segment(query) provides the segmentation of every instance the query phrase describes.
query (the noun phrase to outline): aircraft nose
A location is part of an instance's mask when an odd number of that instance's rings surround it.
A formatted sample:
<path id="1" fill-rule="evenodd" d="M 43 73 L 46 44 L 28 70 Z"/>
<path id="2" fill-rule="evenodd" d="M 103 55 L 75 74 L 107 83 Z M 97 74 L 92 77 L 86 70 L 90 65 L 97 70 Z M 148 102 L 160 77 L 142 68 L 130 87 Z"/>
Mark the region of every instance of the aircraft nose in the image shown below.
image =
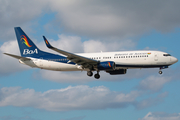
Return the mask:
<path id="1" fill-rule="evenodd" d="M 174 63 L 178 62 L 178 59 L 174 57 L 171 57 L 171 61 Z"/>

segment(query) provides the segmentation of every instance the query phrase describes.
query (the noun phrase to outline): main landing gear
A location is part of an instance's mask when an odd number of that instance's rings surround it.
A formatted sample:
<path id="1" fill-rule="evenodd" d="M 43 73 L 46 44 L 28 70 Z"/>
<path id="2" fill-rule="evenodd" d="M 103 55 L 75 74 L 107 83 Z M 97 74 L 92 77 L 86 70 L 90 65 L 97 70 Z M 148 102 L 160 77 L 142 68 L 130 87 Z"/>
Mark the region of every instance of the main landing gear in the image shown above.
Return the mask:
<path id="1" fill-rule="evenodd" d="M 99 71 L 96 72 L 98 73 L 94 75 L 95 78 L 98 79 L 100 78 Z M 87 75 L 91 77 L 92 76 L 93 76 L 93 72 L 92 71 L 88 71 L 87 74 Z"/>
<path id="2" fill-rule="evenodd" d="M 88 71 L 87 74 L 87 75 L 91 77 L 93 74 L 93 72 L 92 71 Z"/>
<path id="3" fill-rule="evenodd" d="M 100 78 L 99 71 L 96 72 L 98 73 L 93 76 L 97 79 L 99 79 Z"/>

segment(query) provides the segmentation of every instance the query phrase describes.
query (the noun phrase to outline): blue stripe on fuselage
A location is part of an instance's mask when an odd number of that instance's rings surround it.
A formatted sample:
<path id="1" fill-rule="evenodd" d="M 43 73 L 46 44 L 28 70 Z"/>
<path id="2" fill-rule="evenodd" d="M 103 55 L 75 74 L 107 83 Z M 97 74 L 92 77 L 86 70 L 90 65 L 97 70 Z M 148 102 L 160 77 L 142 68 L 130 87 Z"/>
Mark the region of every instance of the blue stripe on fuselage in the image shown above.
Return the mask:
<path id="1" fill-rule="evenodd" d="M 45 52 L 42 52 L 44 53 L 38 56 L 33 57 L 33 58 L 45 60 L 57 62 L 69 64 L 71 64 L 75 65 L 75 63 L 73 62 L 66 63 L 69 61 L 66 57 L 59 55 L 54 54 Z"/>

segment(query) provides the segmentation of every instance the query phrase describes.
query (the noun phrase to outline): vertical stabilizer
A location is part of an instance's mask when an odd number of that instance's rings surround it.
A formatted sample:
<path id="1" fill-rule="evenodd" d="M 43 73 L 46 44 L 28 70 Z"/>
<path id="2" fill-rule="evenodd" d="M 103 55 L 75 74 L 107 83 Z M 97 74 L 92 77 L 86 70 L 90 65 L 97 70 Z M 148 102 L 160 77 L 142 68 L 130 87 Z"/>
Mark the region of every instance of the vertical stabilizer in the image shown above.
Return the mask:
<path id="1" fill-rule="evenodd" d="M 14 27 L 15 31 L 19 47 L 20 51 L 22 57 L 35 57 L 39 56 L 41 52 L 37 47 L 32 41 L 25 33 L 20 27 L 15 27 L 15 29 Z"/>

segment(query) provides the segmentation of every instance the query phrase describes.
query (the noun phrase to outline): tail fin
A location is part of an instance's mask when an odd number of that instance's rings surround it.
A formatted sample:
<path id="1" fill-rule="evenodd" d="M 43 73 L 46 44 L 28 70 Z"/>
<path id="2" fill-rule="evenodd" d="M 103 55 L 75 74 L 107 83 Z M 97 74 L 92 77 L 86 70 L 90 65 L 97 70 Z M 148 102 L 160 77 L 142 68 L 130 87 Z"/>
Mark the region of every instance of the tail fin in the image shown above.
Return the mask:
<path id="1" fill-rule="evenodd" d="M 14 27 L 17 39 L 19 46 L 20 52 L 22 57 L 35 57 L 39 56 L 39 55 L 41 51 L 39 49 L 32 41 L 24 32 L 20 27 L 15 27 L 15 29 Z"/>

